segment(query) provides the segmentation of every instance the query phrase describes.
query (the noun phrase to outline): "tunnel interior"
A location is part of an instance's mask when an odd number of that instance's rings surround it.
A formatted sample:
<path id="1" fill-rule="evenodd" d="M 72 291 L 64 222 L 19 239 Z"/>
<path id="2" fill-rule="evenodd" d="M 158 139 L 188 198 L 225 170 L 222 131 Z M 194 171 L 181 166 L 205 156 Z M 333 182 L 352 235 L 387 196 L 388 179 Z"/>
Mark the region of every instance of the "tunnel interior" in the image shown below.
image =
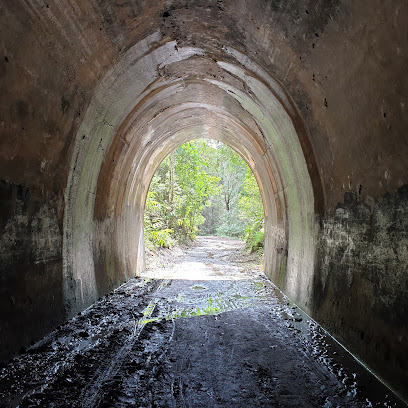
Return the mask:
<path id="1" fill-rule="evenodd" d="M 257 67 L 258 74 L 264 77 L 264 81 L 246 67 L 205 59 L 202 50 L 183 49 L 174 42 L 155 49 L 153 57 L 145 52 L 142 59 L 125 58 L 131 67 L 115 67 L 114 71 L 134 77 L 143 65 L 149 74 L 155 67 L 148 67 L 150 60 L 160 67 L 161 77 L 148 78 L 150 82 L 134 81 L 135 89 L 129 89 L 129 83 L 109 73 L 108 86 L 103 79 L 96 95 L 110 95 L 114 101 L 91 102 L 91 106 L 105 105 L 112 108 L 103 115 L 87 112 L 77 135 L 77 145 L 73 158 L 66 197 L 65 244 L 65 261 L 66 297 L 74 314 L 96 300 L 99 293 L 106 291 L 112 284 L 110 280 L 122 274 L 124 281 L 144 269 L 143 224 L 144 205 L 150 181 L 158 165 L 176 146 L 200 135 L 218 140 L 232 146 L 247 162 L 259 181 L 266 213 L 266 273 L 277 280 L 283 263 L 290 272 L 281 280 L 284 286 L 298 302 L 307 307 L 309 299 L 314 259 L 314 196 L 305 158 L 293 121 L 287 112 L 295 116 L 296 112 L 281 87 Z M 130 52 L 141 54 L 138 43 Z M 116 88 L 117 84 L 128 84 L 122 89 Z M 114 112 L 120 112 L 121 117 L 117 120 Z M 282 102 L 276 94 L 285 96 Z M 115 89 L 109 89 L 113 82 Z M 126 95 L 133 97 L 126 101 Z"/>
<path id="2" fill-rule="evenodd" d="M 408 59 L 407 29 L 408 7 L 403 0 L 387 4 L 344 0 L 312 1 L 154 1 L 74 2 L 5 2 L 2 6 L 0 35 L 4 57 L 0 64 L 1 160 L 1 232 L 1 355 L 4 360 L 145 269 L 143 214 L 149 184 L 160 162 L 179 145 L 198 137 L 217 140 L 233 148 L 247 162 L 259 184 L 265 212 L 265 272 L 274 284 L 405 398 L 408 374 L 408 263 L 407 110 L 408 80 L 405 73 Z"/>

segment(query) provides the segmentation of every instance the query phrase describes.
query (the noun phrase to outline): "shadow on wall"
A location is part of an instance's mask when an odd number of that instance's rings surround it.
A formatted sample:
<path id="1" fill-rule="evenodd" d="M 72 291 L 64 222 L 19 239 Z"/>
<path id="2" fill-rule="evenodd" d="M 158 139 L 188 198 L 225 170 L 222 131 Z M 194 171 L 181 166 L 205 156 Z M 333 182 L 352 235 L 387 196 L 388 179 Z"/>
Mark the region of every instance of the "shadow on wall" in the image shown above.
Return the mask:
<path id="1" fill-rule="evenodd" d="M 1 216 L 0 255 L 0 360 L 4 361 L 17 352 L 20 347 L 29 345 L 33 341 L 65 320 L 64 300 L 62 290 L 62 282 L 61 227 L 56 210 L 62 203 L 51 199 L 45 205 L 41 192 L 31 190 L 24 186 L 0 181 L 0 212 Z"/>

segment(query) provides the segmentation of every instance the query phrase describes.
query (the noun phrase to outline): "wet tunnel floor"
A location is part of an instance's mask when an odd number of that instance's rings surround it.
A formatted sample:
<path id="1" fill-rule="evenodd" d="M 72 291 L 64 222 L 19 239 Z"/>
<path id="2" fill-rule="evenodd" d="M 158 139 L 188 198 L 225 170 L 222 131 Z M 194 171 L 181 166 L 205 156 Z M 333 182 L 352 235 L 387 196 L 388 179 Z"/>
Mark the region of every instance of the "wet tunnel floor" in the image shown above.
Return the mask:
<path id="1" fill-rule="evenodd" d="M 134 278 L 40 341 L 0 370 L 0 407 L 293 407 L 338 407 L 405 406 L 324 332 L 322 328 L 306 316 L 273 286 L 245 254 L 239 241 L 200 237 L 197 246 L 186 251 L 170 263 L 150 269 L 144 277 Z"/>

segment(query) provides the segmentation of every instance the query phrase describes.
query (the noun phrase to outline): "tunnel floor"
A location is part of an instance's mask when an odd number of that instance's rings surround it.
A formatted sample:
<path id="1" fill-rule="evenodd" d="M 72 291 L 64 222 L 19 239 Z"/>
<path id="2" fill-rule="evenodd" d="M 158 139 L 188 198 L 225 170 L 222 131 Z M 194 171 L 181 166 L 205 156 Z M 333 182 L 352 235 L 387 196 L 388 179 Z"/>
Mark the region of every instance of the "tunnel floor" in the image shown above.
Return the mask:
<path id="1" fill-rule="evenodd" d="M 0 370 L 0 407 L 294 407 L 343 407 L 404 406 L 394 395 L 301 311 L 274 287 L 244 251 L 243 242 L 212 237 L 198 238 L 197 245 L 174 256 L 163 260 L 145 272 L 145 276 L 131 280 L 25 351 Z"/>

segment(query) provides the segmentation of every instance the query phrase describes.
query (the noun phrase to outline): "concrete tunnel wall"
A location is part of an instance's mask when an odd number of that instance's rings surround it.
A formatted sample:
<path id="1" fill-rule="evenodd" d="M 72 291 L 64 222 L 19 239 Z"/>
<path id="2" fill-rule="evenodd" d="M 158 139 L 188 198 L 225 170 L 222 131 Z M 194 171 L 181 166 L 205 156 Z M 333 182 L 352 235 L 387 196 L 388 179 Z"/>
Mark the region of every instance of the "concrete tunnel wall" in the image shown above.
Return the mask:
<path id="1" fill-rule="evenodd" d="M 0 68 L 0 159 L 1 182 L 0 279 L 1 357 L 5 359 L 111 290 L 143 267 L 142 215 L 145 197 L 151 176 L 162 158 L 181 142 L 197 137 L 216 138 L 236 149 L 248 162 L 260 184 L 267 216 L 266 272 L 281 289 L 388 382 L 406 396 L 408 356 L 408 285 L 407 124 L 407 32 L 408 6 L 403 0 L 387 4 L 377 1 L 332 0 L 323 2 L 305 1 L 157 1 L 75 2 L 4 1 L 0 7 L 0 42 L 4 55 Z"/>
<path id="2" fill-rule="evenodd" d="M 67 188 L 65 229 L 68 235 L 64 241 L 65 297 L 74 313 L 97 299 L 98 293 L 105 291 L 113 284 L 107 280 L 121 275 L 127 280 L 144 266 L 144 253 L 141 235 L 143 227 L 143 208 L 150 181 L 159 162 L 155 157 L 159 150 L 162 159 L 174 148 L 176 143 L 207 135 L 203 132 L 191 130 L 191 126 L 215 124 L 209 135 L 234 145 L 258 175 L 263 193 L 267 218 L 267 272 L 270 276 L 279 274 L 281 255 L 289 251 L 286 280 L 282 281 L 292 297 L 307 306 L 309 299 L 314 259 L 313 194 L 309 176 L 297 134 L 287 110 L 294 109 L 288 102 L 285 108 L 273 94 L 273 89 L 235 65 L 204 59 L 202 50 L 180 47 L 176 50 L 174 41 L 156 48 L 151 53 L 139 50 L 150 42 L 143 41 L 134 46 L 124 60 L 127 66 L 116 66 L 101 83 L 79 129 Z M 103 114 L 96 114 L 93 106 L 110 106 Z M 284 95 L 277 83 L 268 80 L 278 93 Z M 138 72 L 149 72 L 145 82 Z M 303 279 L 298 278 L 299 270 L 304 270 Z M 222 82 L 214 80 L 213 76 L 223 78 Z M 94 205 L 99 209 L 94 218 Z M 157 65 L 161 70 L 161 76 L 157 74 Z M 126 79 L 138 76 L 138 81 Z M 169 138 L 174 140 L 167 148 Z M 175 77 L 174 72 L 184 73 Z M 128 117 L 121 123 L 128 111 Z"/>

